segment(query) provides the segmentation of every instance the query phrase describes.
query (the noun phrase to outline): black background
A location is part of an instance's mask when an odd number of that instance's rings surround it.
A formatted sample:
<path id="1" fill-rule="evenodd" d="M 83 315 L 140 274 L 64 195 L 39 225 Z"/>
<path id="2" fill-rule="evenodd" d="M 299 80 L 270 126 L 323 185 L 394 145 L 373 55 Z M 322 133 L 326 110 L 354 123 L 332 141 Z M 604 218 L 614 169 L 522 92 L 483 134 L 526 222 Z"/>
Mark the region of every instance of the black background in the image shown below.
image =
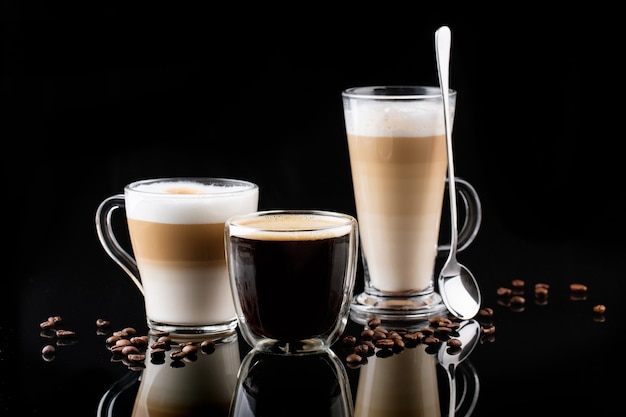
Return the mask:
<path id="1" fill-rule="evenodd" d="M 322 208 L 355 214 L 341 103 L 341 90 L 358 85 L 409 84 L 438 85 L 434 51 L 434 31 L 444 23 L 452 29 L 451 86 L 459 92 L 454 129 L 456 173 L 474 184 L 483 202 L 483 227 L 474 244 L 460 258 L 474 270 L 485 292 L 515 278 L 550 281 L 561 286 L 575 280 L 593 283 L 614 296 L 614 317 L 624 317 L 618 296 L 625 289 L 622 264 L 624 191 L 621 178 L 623 69 L 616 10 L 597 8 L 549 11 L 527 5 L 493 9 L 424 8 L 418 4 L 408 9 L 391 2 L 343 10 L 311 3 L 279 7 L 245 5 L 188 7 L 174 4 L 133 7 L 113 3 L 68 5 L 4 1 L 0 19 L 2 30 L 1 135 L 3 139 L 3 200 L 2 209 L 5 267 L 2 293 L 4 344 L 1 358 L 5 364 L 21 361 L 23 332 L 56 311 L 96 316 L 141 317 L 141 297 L 97 243 L 93 218 L 99 202 L 135 179 L 166 176 L 220 176 L 246 179 L 260 184 L 260 208 Z M 8 399 L 12 388 L 6 380 L 1 387 Z"/>

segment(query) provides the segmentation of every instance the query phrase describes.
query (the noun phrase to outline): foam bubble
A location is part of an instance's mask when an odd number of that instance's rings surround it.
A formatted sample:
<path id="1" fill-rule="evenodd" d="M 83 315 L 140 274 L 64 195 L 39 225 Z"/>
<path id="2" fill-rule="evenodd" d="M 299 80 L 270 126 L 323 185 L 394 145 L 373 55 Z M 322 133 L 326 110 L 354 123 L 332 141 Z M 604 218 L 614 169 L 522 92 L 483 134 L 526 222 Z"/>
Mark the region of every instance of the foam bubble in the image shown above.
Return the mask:
<path id="1" fill-rule="evenodd" d="M 223 222 L 232 215 L 249 213 L 258 210 L 258 187 L 251 188 L 240 184 L 227 185 L 207 184 L 190 181 L 163 182 L 144 183 L 135 188 L 140 192 L 126 191 L 125 196 L 127 217 L 134 219 L 162 223 L 175 224 L 187 224 L 218 223 Z"/>
<path id="2" fill-rule="evenodd" d="M 432 136 L 445 134 L 443 108 L 442 101 L 409 101 L 405 102 L 371 101 L 360 103 L 350 102 L 351 107 L 346 109 L 346 129 L 348 134 L 364 136 L 390 136 L 401 137 Z"/>

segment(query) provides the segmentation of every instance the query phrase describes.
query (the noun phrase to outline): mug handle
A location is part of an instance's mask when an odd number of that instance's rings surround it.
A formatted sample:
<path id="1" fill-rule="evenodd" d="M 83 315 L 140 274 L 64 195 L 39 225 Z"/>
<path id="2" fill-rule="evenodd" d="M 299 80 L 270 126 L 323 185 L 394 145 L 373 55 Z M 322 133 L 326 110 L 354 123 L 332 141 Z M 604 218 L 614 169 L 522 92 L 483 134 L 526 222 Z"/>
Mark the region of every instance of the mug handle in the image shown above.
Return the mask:
<path id="1" fill-rule="evenodd" d="M 125 209 L 125 202 L 123 194 L 117 194 L 103 200 L 100 204 L 96 212 L 95 219 L 97 233 L 100 243 L 106 252 L 129 276 L 143 295 L 144 291 L 141 283 L 140 276 L 136 261 L 119 243 L 114 234 L 112 226 L 112 215 L 115 210 L 119 208 Z"/>
<path id="2" fill-rule="evenodd" d="M 455 179 L 456 189 L 461 198 L 465 212 L 464 221 L 462 226 L 459 232 L 457 250 L 460 252 L 464 250 L 473 242 L 477 235 L 481 225 L 482 219 L 482 208 L 481 201 L 474 187 L 469 182 L 457 177 Z M 450 243 L 438 246 L 438 251 L 450 251 Z M 446 178 L 446 184 L 450 180 Z"/>

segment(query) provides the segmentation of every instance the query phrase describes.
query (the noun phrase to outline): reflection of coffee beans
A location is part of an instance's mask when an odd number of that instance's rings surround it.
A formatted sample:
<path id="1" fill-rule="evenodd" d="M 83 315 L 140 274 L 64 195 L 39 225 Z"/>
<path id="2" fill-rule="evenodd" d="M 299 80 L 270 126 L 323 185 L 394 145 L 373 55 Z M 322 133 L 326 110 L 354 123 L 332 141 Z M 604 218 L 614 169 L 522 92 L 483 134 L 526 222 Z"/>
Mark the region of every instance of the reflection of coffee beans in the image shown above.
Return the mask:
<path id="1" fill-rule="evenodd" d="M 252 331 L 259 335 L 283 341 L 297 341 L 324 334 L 333 328 L 340 311 L 343 295 L 344 283 L 350 250 L 349 235 L 313 240 L 260 240 L 231 236 L 232 249 L 231 258 L 231 266 L 237 281 L 237 291 L 243 312 Z"/>

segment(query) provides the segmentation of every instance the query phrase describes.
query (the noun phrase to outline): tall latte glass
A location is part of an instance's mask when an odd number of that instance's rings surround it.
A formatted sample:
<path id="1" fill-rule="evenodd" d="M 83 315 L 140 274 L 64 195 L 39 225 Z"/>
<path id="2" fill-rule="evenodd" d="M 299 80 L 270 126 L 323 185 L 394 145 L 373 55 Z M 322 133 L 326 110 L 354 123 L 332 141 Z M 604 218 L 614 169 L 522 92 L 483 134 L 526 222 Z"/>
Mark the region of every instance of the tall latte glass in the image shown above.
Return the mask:
<path id="1" fill-rule="evenodd" d="M 123 194 L 114 195 L 104 200 L 99 206 L 96 213 L 96 226 L 100 242 L 110 257 L 130 276 L 144 296 L 147 322 L 151 329 L 186 334 L 216 334 L 235 330 L 237 325 L 236 314 L 231 294 L 224 249 L 224 223 L 230 216 L 253 212 L 258 209 L 258 185 L 249 182 L 231 179 L 211 178 L 164 178 L 139 181 L 126 185 Z M 123 249 L 115 236 L 112 222 L 114 210 L 124 208 L 132 249 L 134 257 Z"/>
<path id="2" fill-rule="evenodd" d="M 365 277 L 365 290 L 353 299 L 352 318 L 361 322 L 372 316 L 394 320 L 421 320 L 432 314 L 440 314 L 446 311 L 441 298 L 434 288 L 434 273 L 438 251 L 443 249 L 438 242 L 447 177 L 447 154 L 444 124 L 443 101 L 438 87 L 406 86 L 353 87 L 342 93 L 346 129 Z M 473 187 L 466 181 L 455 179 L 457 188 L 465 205 L 465 221 L 459 235 L 459 250 L 463 250 L 472 242 L 479 229 L 481 217 L 480 201 Z M 451 110 L 455 108 L 456 92 L 451 90 Z"/>
<path id="3" fill-rule="evenodd" d="M 357 222 L 352 216 L 326 211 L 278 210 L 231 217 L 225 224 L 225 236 L 227 259 L 234 299 L 242 335 L 253 348 L 269 353 L 298 355 L 326 351 L 337 339 L 344 329 L 348 318 L 355 279 L 358 249 L 358 235 Z"/>

